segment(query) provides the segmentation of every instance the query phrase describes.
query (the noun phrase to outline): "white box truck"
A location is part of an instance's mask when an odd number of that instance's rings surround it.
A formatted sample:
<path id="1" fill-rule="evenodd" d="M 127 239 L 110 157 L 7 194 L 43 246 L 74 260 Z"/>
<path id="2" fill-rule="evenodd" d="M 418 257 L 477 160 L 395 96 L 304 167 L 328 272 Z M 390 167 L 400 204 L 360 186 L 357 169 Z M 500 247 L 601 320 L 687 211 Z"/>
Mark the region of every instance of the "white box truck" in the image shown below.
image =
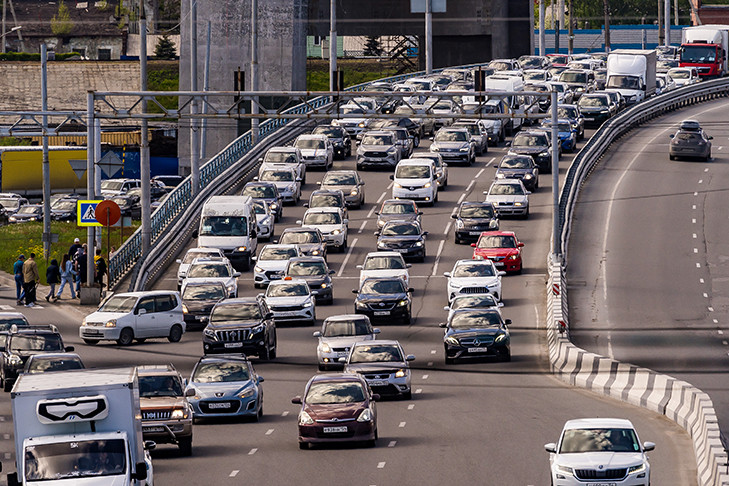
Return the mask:
<path id="1" fill-rule="evenodd" d="M 138 486 L 153 485 L 152 463 L 143 443 L 138 380 L 135 367 L 112 369 L 92 369 L 20 375 L 11 394 L 16 460 L 16 472 L 8 475 L 8 486 L 49 484 L 58 485 L 77 485 L 81 484 Z M 153 448 L 151 441 L 146 447 Z"/>
<path id="2" fill-rule="evenodd" d="M 492 75 L 484 78 L 484 87 L 486 91 L 502 91 L 514 93 L 524 91 L 524 83 L 522 78 L 511 76 Z M 523 96 L 517 95 L 511 95 L 504 98 L 511 112 L 512 118 L 506 122 L 511 122 L 507 126 L 510 133 L 520 129 L 524 121 L 523 115 L 525 114 L 526 106 L 528 100 L 525 100 Z"/>
<path id="3" fill-rule="evenodd" d="M 655 94 L 656 88 L 656 50 L 621 49 L 617 49 L 610 52 L 607 61 L 607 77 L 605 89 L 620 92 L 628 105 L 638 103 Z"/>
<path id="4" fill-rule="evenodd" d="M 204 204 L 201 216 L 199 229 L 193 236 L 198 238 L 198 247 L 220 248 L 236 269 L 248 271 L 251 267 L 251 257 L 256 254 L 257 246 L 257 222 L 253 205 L 253 199 L 249 196 L 211 196 Z"/>
<path id="5" fill-rule="evenodd" d="M 701 78 L 711 78 L 725 76 L 729 71 L 727 56 L 729 49 L 729 25 L 708 24 L 704 25 L 687 27 L 682 30 L 682 39 L 679 66 L 684 67 L 696 67 Z"/>

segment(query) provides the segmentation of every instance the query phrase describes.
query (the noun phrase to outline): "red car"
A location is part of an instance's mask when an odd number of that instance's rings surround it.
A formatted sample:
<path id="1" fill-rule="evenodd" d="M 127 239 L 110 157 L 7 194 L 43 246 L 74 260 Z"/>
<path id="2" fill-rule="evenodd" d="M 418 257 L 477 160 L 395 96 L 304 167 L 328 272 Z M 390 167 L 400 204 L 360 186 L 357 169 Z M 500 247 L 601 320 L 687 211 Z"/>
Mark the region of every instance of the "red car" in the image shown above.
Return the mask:
<path id="1" fill-rule="evenodd" d="M 304 397 L 297 396 L 292 399 L 292 403 L 302 405 L 298 418 L 299 444 L 300 449 L 307 449 L 310 444 L 340 442 L 364 442 L 367 446 L 374 447 L 378 438 L 375 400 L 379 400 L 379 395 L 373 393 L 361 374 L 331 373 L 329 374 L 318 374 L 311 378 L 306 387 Z"/>
<path id="2" fill-rule="evenodd" d="M 493 261 L 498 270 L 515 273 L 521 273 L 522 269 L 522 260 L 521 249 L 525 244 L 519 241 L 514 232 L 508 231 L 489 231 L 487 232 L 482 232 L 477 242 L 471 245 L 474 249 L 472 258 L 478 260 L 485 259 L 489 259 Z"/>

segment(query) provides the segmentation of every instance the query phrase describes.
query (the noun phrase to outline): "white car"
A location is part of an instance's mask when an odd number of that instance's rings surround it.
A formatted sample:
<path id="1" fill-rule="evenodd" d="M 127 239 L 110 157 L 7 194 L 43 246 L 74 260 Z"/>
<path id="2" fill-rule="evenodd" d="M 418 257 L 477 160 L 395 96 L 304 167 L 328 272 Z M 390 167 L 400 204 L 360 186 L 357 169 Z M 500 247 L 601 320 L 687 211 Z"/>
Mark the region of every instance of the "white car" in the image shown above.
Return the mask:
<path id="1" fill-rule="evenodd" d="M 333 315 L 324 320 L 321 330 L 313 333 L 314 337 L 318 338 L 317 355 L 320 372 L 332 368 L 342 369 L 343 364 L 337 360 L 348 357 L 350 348 L 357 342 L 373 341 L 380 332 L 379 328 L 372 328 L 369 318 L 362 314 Z"/>
<path id="2" fill-rule="evenodd" d="M 442 275 L 448 277 L 447 287 L 448 301 L 450 304 L 457 295 L 489 294 L 493 295 L 497 301 L 502 301 L 502 287 L 501 278 L 506 272 L 496 270 L 494 263 L 490 260 L 477 260 L 463 259 L 456 262 L 451 272 L 446 272 Z"/>
<path id="3" fill-rule="evenodd" d="M 254 288 L 262 288 L 268 285 L 272 281 L 283 279 L 283 274 L 289 259 L 302 256 L 303 255 L 297 244 L 268 244 L 263 247 L 257 257 L 253 257 L 256 263 L 254 267 Z"/>
<path id="4" fill-rule="evenodd" d="M 304 162 L 307 167 L 321 167 L 328 171 L 332 166 L 333 162 L 333 146 L 329 138 L 325 135 L 319 135 L 305 134 L 298 137 L 294 143 L 294 147 L 298 148 L 301 152 Z"/>
<path id="5" fill-rule="evenodd" d="M 446 321 L 449 323 L 455 311 L 463 309 L 475 309 L 498 310 L 499 312 L 504 305 L 502 302 L 498 302 L 492 294 L 482 294 L 470 295 L 465 294 L 456 296 L 449 305 L 444 307 L 444 310 L 448 312 L 448 317 Z"/>
<path id="6" fill-rule="evenodd" d="M 409 199 L 423 201 L 433 206 L 438 199 L 438 187 L 437 176 L 434 164 L 432 160 L 414 158 L 401 160 L 397 165 L 394 175 L 389 176 L 393 180 L 392 197 L 396 199 Z"/>
<path id="7" fill-rule="evenodd" d="M 301 178 L 297 176 L 296 170 L 288 167 L 274 168 L 263 170 L 258 177 L 255 177 L 254 180 L 273 183 L 277 188 L 284 202 L 289 202 L 298 203 L 301 197 Z"/>
<path id="8" fill-rule="evenodd" d="M 103 340 L 115 340 L 120 345 L 129 345 L 135 340 L 142 342 L 148 338 L 166 338 L 171 342 L 179 342 L 186 329 L 180 295 L 174 291 L 148 291 L 142 292 L 118 293 L 105 300 L 97 310 L 84 318 L 79 329 L 79 335 L 86 344 L 94 345 Z"/>
<path id="9" fill-rule="evenodd" d="M 237 297 L 238 291 L 237 278 L 242 274 L 234 269 L 231 264 L 227 259 L 210 258 L 196 258 L 191 264 L 187 271 L 187 273 L 182 285 L 191 282 L 219 282 L 223 283 L 228 291 L 231 298 Z"/>
<path id="10" fill-rule="evenodd" d="M 325 241 L 328 246 L 336 247 L 341 252 L 345 251 L 347 247 L 348 223 L 348 219 L 344 218 L 340 208 L 328 207 L 322 208 L 311 208 L 306 211 L 302 220 L 297 220 L 297 224 L 299 224 L 303 227 L 317 228 L 323 236 Z"/>
<path id="11" fill-rule="evenodd" d="M 300 150 L 296 147 L 285 146 L 287 147 L 273 147 L 266 152 L 265 156 L 259 159 L 262 164 L 259 169 L 259 174 L 267 169 L 288 168 L 294 169 L 297 173 L 297 177 L 301 179 L 302 184 L 306 184 L 306 166 L 303 161 L 303 156 Z"/>
<path id="12" fill-rule="evenodd" d="M 559 486 L 610 484 L 615 486 L 624 485 L 650 485 L 650 464 L 646 453 L 655 449 L 655 444 L 651 442 L 640 443 L 636 430 L 630 420 L 610 418 L 586 418 L 566 421 L 558 443 L 547 443 L 544 447 L 550 454 L 550 464 L 552 485 Z"/>
<path id="13" fill-rule="evenodd" d="M 274 233 L 275 227 L 275 216 L 269 205 L 262 200 L 253 200 L 253 206 L 256 217 L 257 227 L 257 238 L 260 240 L 264 239 L 270 241 Z"/>
<path id="14" fill-rule="evenodd" d="M 409 268 L 411 268 L 411 264 L 406 264 L 400 252 L 388 251 L 381 251 L 377 252 L 371 252 L 366 255 L 364 263 L 355 267 L 360 270 L 359 285 L 361 286 L 365 279 L 376 277 L 400 277 L 405 283 L 405 287 L 409 287 Z"/>
<path id="15" fill-rule="evenodd" d="M 280 280 L 272 281 L 268 286 L 265 293 L 265 299 L 268 306 L 273 314 L 274 320 L 277 324 L 283 322 L 298 322 L 303 321 L 314 325 L 316 321 L 315 297 L 311 293 L 311 291 L 306 281 L 299 279 L 293 279 L 289 280 Z"/>
<path id="16" fill-rule="evenodd" d="M 670 69 L 667 73 L 674 81 L 676 87 L 679 88 L 690 84 L 699 83 L 700 79 L 697 69 L 694 67 L 679 67 Z"/>
<path id="17" fill-rule="evenodd" d="M 677 88 L 676 84 L 672 77 L 666 73 L 656 73 L 656 79 L 662 79 L 664 83 L 663 88 L 662 86 L 661 94 L 667 92 L 671 91 Z"/>
<path id="18" fill-rule="evenodd" d="M 493 181 L 488 191 L 483 192 L 486 196 L 485 202 L 491 202 L 498 211 L 499 216 L 519 216 L 525 219 L 529 218 L 529 200 L 528 196 L 530 192 L 526 190 L 521 180 L 515 179 L 499 179 Z"/>
<path id="19" fill-rule="evenodd" d="M 219 258 L 221 259 L 226 258 L 222 250 L 217 248 L 190 248 L 186 253 L 182 259 L 177 259 L 176 261 L 179 265 L 177 273 L 178 290 L 180 290 L 190 264 L 197 258 Z"/>

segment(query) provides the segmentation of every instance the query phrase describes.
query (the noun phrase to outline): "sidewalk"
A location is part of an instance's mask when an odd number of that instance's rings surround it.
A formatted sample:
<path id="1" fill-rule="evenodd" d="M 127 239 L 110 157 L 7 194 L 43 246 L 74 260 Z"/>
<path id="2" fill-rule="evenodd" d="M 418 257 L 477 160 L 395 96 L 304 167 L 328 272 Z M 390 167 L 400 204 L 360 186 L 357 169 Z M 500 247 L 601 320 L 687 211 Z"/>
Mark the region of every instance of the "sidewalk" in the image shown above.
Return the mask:
<path id="1" fill-rule="evenodd" d="M 36 303 L 44 305 L 57 305 L 72 306 L 78 308 L 83 308 L 94 307 L 96 306 L 82 305 L 79 299 L 71 299 L 69 291 L 65 287 L 62 298 L 56 301 L 46 302 L 45 297 L 50 292 L 50 286 L 39 284 L 36 291 Z M 14 290 L 16 287 L 14 276 L 4 271 L 0 271 L 0 283 L 6 285 Z M 60 284 L 56 284 L 56 291 L 57 292 Z"/>

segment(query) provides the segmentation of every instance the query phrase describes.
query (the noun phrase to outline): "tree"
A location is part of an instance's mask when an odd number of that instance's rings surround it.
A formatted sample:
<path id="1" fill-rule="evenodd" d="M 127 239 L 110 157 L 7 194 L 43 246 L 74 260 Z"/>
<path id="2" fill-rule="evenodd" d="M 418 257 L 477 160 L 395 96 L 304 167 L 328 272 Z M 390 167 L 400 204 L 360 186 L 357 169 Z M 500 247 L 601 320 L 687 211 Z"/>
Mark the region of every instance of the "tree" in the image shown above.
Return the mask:
<path id="1" fill-rule="evenodd" d="M 54 35 L 61 37 L 69 35 L 73 29 L 74 25 L 70 18 L 70 13 L 68 8 L 63 1 L 60 1 L 58 8 L 58 13 L 51 20 L 51 30 Z"/>
<path id="2" fill-rule="evenodd" d="M 159 59 L 173 59 L 177 56 L 176 49 L 174 44 L 167 34 L 164 34 L 159 40 L 155 48 L 155 57 Z"/>
<path id="3" fill-rule="evenodd" d="M 383 51 L 379 38 L 380 37 L 374 36 L 368 36 L 365 44 L 364 53 L 365 56 L 372 56 L 377 57 L 381 55 Z"/>

